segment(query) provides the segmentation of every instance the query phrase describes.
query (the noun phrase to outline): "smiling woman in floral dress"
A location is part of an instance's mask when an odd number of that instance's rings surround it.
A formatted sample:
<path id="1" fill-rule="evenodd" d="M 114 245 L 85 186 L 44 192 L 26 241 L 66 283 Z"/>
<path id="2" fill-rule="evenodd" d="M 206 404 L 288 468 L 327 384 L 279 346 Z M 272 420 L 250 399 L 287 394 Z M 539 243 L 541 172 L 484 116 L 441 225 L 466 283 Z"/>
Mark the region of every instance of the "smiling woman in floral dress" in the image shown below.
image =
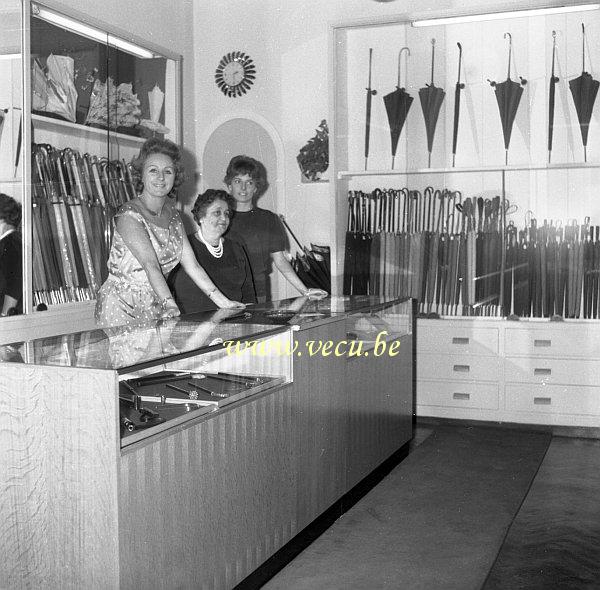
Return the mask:
<path id="1" fill-rule="evenodd" d="M 132 167 L 137 184 L 138 196 L 122 206 L 115 216 L 115 230 L 108 262 L 109 276 L 98 292 L 96 306 L 96 321 L 103 326 L 115 326 L 178 316 L 180 311 L 170 292 L 166 279 L 171 270 L 180 263 L 197 286 L 220 308 L 244 308 L 243 304 L 229 299 L 222 294 L 197 261 L 186 235 L 180 215 L 175 206 L 173 190 L 183 181 L 183 171 L 180 161 L 181 155 L 178 146 L 171 141 L 152 138 L 146 141 Z"/>

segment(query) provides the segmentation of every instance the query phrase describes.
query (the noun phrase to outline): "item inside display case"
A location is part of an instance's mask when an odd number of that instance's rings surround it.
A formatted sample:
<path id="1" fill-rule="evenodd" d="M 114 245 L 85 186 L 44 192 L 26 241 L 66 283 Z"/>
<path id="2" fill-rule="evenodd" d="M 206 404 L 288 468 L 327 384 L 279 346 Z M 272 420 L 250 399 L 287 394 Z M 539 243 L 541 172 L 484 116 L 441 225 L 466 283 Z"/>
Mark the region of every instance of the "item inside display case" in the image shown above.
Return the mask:
<path id="1" fill-rule="evenodd" d="M 240 373 L 184 371 L 165 371 L 142 377 L 123 380 L 119 383 L 122 437 L 136 430 L 145 429 L 188 414 L 193 411 L 197 415 L 201 415 L 234 402 L 248 396 L 284 383 L 284 377 L 258 376 Z"/>
<path id="2" fill-rule="evenodd" d="M 149 57 L 140 57 L 111 44 L 110 37 L 107 32 L 103 41 L 100 30 L 95 38 L 88 37 L 54 24 L 37 15 L 34 9 L 31 21 L 32 101 L 34 113 L 119 132 L 129 135 L 146 137 L 170 131 L 164 126 L 166 115 L 151 102 L 154 98 L 153 90 L 157 87 L 166 88 L 167 58 L 149 53 Z M 146 124 L 140 126 L 141 120 L 154 122 L 152 129 Z"/>

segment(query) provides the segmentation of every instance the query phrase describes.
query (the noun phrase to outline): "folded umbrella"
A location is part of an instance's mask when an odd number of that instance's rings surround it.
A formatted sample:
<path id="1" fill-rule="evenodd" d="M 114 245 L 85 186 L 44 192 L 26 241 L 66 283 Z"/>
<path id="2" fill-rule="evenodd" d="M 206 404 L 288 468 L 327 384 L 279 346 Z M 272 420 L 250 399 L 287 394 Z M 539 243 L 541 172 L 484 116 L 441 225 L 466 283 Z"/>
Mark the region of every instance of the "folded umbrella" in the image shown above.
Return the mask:
<path id="1" fill-rule="evenodd" d="M 365 157 L 365 170 L 367 170 L 367 166 L 369 153 L 370 135 L 370 125 L 372 102 L 372 96 L 376 95 L 377 91 L 371 88 L 372 64 L 372 57 L 373 49 L 369 48 L 369 63 L 368 86 L 366 89 L 366 112 L 365 135 L 365 149 L 364 153 Z"/>
<path id="2" fill-rule="evenodd" d="M 400 51 L 398 57 L 398 77 L 396 90 L 388 94 L 383 97 L 390 127 L 391 139 L 392 165 L 392 169 L 394 169 L 394 161 L 401 132 L 407 117 L 407 115 L 413 101 L 413 97 L 407 93 L 404 87 L 401 87 L 401 56 L 405 50 L 410 57 L 410 51 L 408 47 L 403 47 Z"/>
<path id="3" fill-rule="evenodd" d="M 582 23 L 582 42 L 583 64 L 581 76 L 569 81 L 569 85 L 576 109 L 584 150 L 584 161 L 587 162 L 587 147 L 589 126 L 595 100 L 600 86 L 600 82 L 594 79 L 589 73 L 585 71 L 585 27 Z"/>
<path id="4" fill-rule="evenodd" d="M 457 82 L 455 86 L 454 120 L 453 126 L 452 165 L 454 168 L 455 163 L 457 144 L 459 120 L 461 91 L 465 88 L 465 84 L 460 82 L 461 75 L 462 47 L 460 43 L 457 44 L 459 50 L 458 71 L 458 75 Z"/>
<path id="5" fill-rule="evenodd" d="M 489 81 L 495 92 L 500 115 L 504 139 L 505 155 L 505 164 L 508 164 L 508 153 L 513 125 L 523 91 L 523 87 L 527 81 L 520 76 L 520 83 L 513 81 L 510 77 L 512 50 L 512 38 L 510 33 L 505 33 L 504 37 L 509 39 L 508 71 L 507 78 L 504 82 Z"/>
<path id="6" fill-rule="evenodd" d="M 555 104 L 555 87 L 559 79 L 555 74 L 556 37 L 556 31 L 552 31 L 553 40 L 552 59 L 552 66 L 549 87 L 549 100 L 548 133 L 548 161 L 550 164 L 551 158 L 552 147 L 553 141 L 554 110 Z"/>
<path id="7" fill-rule="evenodd" d="M 434 68 L 435 46 L 435 39 L 431 40 L 432 49 L 431 72 L 431 84 L 427 84 L 419 90 L 419 95 L 425 123 L 427 138 L 427 143 L 429 156 L 428 159 L 428 167 L 431 167 L 431 156 L 435 132 L 440 109 L 445 96 L 445 91 L 441 88 L 434 86 Z"/>

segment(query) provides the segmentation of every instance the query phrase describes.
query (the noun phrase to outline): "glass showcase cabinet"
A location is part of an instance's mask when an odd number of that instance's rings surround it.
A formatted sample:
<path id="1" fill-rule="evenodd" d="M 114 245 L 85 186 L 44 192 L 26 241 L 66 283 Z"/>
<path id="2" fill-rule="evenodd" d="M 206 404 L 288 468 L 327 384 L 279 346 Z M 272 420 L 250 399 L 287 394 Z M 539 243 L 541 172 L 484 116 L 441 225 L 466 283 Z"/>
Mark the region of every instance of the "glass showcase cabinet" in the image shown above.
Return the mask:
<path id="1" fill-rule="evenodd" d="M 129 36 L 119 36 L 100 24 L 73 18 L 41 3 L 22 0 L 6 0 L 1 9 L 0 98 L 0 190 L 22 204 L 23 286 L 23 310 L 26 314 L 47 309 L 51 313 L 71 313 L 91 306 L 97 289 L 106 277 L 105 262 L 110 244 L 112 215 L 121 204 L 135 195 L 129 164 L 147 137 L 164 137 L 178 143 L 181 135 L 180 112 L 180 56 Z"/>
<path id="2" fill-rule="evenodd" d="M 596 197 L 600 158 L 597 94 L 600 77 L 597 64 L 600 53 L 600 12 L 594 4 L 564 12 L 522 17 L 517 13 L 490 20 L 488 15 L 472 15 L 471 22 L 386 21 L 333 27 L 333 60 L 335 70 L 332 106 L 336 218 L 334 237 L 338 264 L 338 292 L 384 294 L 415 297 L 423 315 L 456 316 L 600 318 L 598 278 L 600 267 L 600 203 Z"/>

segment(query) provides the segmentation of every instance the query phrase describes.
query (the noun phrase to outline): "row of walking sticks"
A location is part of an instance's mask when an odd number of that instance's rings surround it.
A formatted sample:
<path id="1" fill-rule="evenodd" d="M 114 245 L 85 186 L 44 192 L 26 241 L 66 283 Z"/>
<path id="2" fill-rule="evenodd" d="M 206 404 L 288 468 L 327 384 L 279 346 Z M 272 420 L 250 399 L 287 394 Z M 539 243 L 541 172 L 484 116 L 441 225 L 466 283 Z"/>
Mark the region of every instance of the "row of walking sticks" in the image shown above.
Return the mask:
<path id="1" fill-rule="evenodd" d="M 544 221 L 539 227 L 535 218 L 528 216 L 523 229 L 518 231 L 513 221 L 506 223 L 506 218 L 517 210 L 498 196 L 490 199 L 481 197 L 463 198 L 461 192 L 428 187 L 421 191 L 406 189 L 377 189 L 370 193 L 350 191 L 348 195 L 348 227 L 346 237 L 344 276 L 344 293 L 412 297 L 418 300 L 421 314 L 538 317 L 598 318 L 600 314 L 600 227 L 592 228 L 587 218 L 581 226 L 575 219 L 566 224 Z"/>
<path id="2" fill-rule="evenodd" d="M 103 159 L 87 154 L 82 155 L 75 150 L 69 148 L 58 150 L 47 144 L 33 144 L 32 194 L 33 198 L 33 304 L 53 304 L 93 299 L 99 287 L 108 275 L 106 266 L 112 235 L 111 219 L 118 207 L 136 195 L 129 167 L 124 161 Z"/>

